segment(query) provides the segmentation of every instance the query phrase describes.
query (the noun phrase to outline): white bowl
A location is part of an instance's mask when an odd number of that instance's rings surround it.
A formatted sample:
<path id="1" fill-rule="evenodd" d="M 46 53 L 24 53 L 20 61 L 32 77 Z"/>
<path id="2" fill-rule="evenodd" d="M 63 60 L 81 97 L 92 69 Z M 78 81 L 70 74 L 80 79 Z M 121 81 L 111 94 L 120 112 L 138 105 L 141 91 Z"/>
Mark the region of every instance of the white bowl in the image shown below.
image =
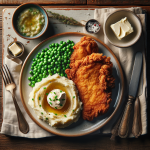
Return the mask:
<path id="1" fill-rule="evenodd" d="M 128 47 L 136 43 L 139 39 L 141 35 L 142 31 L 142 26 L 140 20 L 136 15 L 136 14 L 131 11 L 127 10 L 121 10 L 123 9 L 115 11 L 108 16 L 104 24 L 103 31 L 104 29 L 104 34 L 105 34 L 109 42 L 115 46 L 120 47 Z M 110 25 L 115 23 L 119 21 L 124 18 L 127 17 L 128 20 L 133 28 L 134 32 L 128 35 L 121 40 L 118 40 L 118 39 L 112 30 L 110 26 Z"/>

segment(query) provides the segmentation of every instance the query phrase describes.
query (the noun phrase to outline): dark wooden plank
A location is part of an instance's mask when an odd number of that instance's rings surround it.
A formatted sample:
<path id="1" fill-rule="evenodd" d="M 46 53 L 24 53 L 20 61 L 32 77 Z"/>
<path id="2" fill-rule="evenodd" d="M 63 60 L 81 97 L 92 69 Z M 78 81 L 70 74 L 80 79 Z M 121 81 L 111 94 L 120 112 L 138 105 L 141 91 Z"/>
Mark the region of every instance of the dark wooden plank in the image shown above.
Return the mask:
<path id="1" fill-rule="evenodd" d="M 43 149 L 60 150 L 64 150 L 62 149 L 69 150 L 100 150 L 98 149 L 105 150 L 135 150 L 133 149 L 140 150 L 149 150 L 150 148 L 150 135 L 149 133 L 146 135 L 142 136 L 137 139 L 122 139 L 118 138 L 115 142 L 110 141 L 110 135 L 106 136 L 92 135 L 93 136 L 79 137 L 73 138 L 61 137 L 57 137 L 59 136 L 49 138 L 37 139 L 29 139 L 23 138 L 11 137 L 3 135 L 0 134 L 0 150 L 8 149 L 11 150 L 13 149 L 18 150 L 23 149 L 21 150 L 30 149 Z M 46 8 L 49 7 L 53 8 L 56 7 L 61 9 L 62 7 L 65 8 L 92 8 L 92 9 L 96 8 L 109 7 L 107 6 L 57 6 L 46 6 Z M 147 10 L 148 14 L 148 28 L 147 32 L 148 36 L 148 40 L 146 41 L 150 41 L 150 10 L 150 6 L 142 6 L 142 8 Z M 2 91 L 1 87 L 2 87 L 0 82 L 0 127 L 1 129 L 2 119 L 2 95 L 1 91 Z M 2 54 L 1 52 L 2 40 L 1 36 L 2 32 L 0 29 L 0 65 L 2 62 Z M 147 60 L 147 67 L 149 71 L 150 69 L 150 59 L 148 59 Z M 148 70 L 148 85 L 150 85 L 150 73 Z M 150 109 L 148 109 L 148 124 L 150 121 Z M 1 10 L 7 6 L 2 6 L 4 7 L 0 7 L 0 16 L 1 14 Z M 147 54 L 148 58 L 149 58 L 150 54 L 149 50 Z M 148 44 L 148 49 L 150 49 L 150 42 Z M 150 108 L 150 102 L 148 102 L 148 108 Z M 150 131 L 150 126 L 148 126 L 148 131 Z M 148 90 L 148 93 L 150 93 L 150 90 Z M 121 7 L 119 6 L 113 6 L 116 7 Z"/>
<path id="2" fill-rule="evenodd" d="M 80 4 L 81 5 L 86 4 L 86 0 L 25 0 L 27 1 L 21 0 L 0 0 L 0 4 L 9 5 L 13 5 L 11 4 L 15 5 L 24 3 L 31 2 L 41 4 L 50 4 L 48 5 L 54 4 L 58 4 L 56 5 L 61 4 L 66 4 L 64 5 L 68 4 L 72 5 L 76 4 L 76 5 Z"/>
<path id="3" fill-rule="evenodd" d="M 117 5 L 123 5 L 121 6 L 128 5 L 150 5 L 150 1 L 148 0 L 87 0 L 87 4 L 90 5 L 111 5 L 109 6 L 114 5 L 116 6 Z"/>

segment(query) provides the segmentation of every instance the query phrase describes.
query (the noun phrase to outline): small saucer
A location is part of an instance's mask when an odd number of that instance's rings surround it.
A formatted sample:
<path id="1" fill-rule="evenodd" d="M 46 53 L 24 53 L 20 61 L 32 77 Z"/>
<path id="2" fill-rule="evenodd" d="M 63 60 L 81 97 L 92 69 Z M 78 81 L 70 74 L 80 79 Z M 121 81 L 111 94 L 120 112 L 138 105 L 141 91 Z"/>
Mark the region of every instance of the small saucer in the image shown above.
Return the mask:
<path id="1" fill-rule="evenodd" d="M 24 46 L 21 42 L 17 41 L 13 41 L 15 42 L 12 42 L 8 45 L 7 50 L 8 53 L 10 57 L 17 58 L 21 57 L 23 55 L 24 51 Z M 16 43 L 20 48 L 21 46 L 22 51 L 23 50 L 19 55 L 16 56 L 15 57 L 9 49 L 9 45 L 10 46 L 14 43 Z"/>

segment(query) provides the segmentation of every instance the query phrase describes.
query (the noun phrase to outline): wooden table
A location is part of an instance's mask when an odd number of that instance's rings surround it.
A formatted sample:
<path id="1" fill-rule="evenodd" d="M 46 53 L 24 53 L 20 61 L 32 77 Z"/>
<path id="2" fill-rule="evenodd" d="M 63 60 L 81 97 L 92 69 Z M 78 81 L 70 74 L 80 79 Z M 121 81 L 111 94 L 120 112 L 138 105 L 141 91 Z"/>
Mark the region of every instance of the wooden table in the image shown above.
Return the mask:
<path id="1" fill-rule="evenodd" d="M 95 135 L 83 137 L 73 138 L 61 137 L 57 136 L 52 138 L 36 139 L 27 139 L 23 138 L 11 137 L 3 135 L 0 134 L 0 150 L 7 149 L 11 150 L 12 149 L 42 149 L 59 150 L 63 149 L 68 150 L 82 149 L 91 150 L 106 149 L 110 150 L 111 149 L 130 150 L 135 149 L 140 150 L 149 150 L 150 148 L 150 135 L 149 131 L 150 127 L 148 127 L 148 134 L 140 137 L 137 139 L 122 139 L 118 137 L 117 136 L 116 141 L 110 141 L 110 136 L 103 136 Z M 147 23 L 148 31 L 147 29 L 148 37 L 148 41 L 147 62 L 147 68 L 149 68 L 150 60 L 149 58 L 150 54 L 149 50 L 150 48 L 150 41 L 149 43 L 150 37 L 150 1 L 146 0 L 141 1 L 139 0 L 125 0 L 127 1 L 121 0 L 114 0 L 116 1 L 110 0 L 47 0 L 39 1 L 41 0 L 36 0 L 36 2 L 44 5 L 47 4 L 72 4 L 69 6 L 57 6 L 58 9 L 58 7 L 77 7 L 75 6 L 70 6 L 73 5 L 79 5 L 78 8 L 89 7 L 87 8 L 92 8 L 113 7 L 111 6 L 114 5 L 127 5 L 129 6 L 121 6 L 123 7 L 131 7 L 131 5 L 138 6 L 136 5 L 141 5 L 143 9 L 147 10 L 148 16 L 148 25 Z M 2 47 L 2 22 L 1 17 L 2 13 L 2 9 L 6 7 L 15 7 L 11 5 L 24 3 L 23 2 L 23 0 L 0 0 L 0 4 L 3 4 L 3 6 L 0 6 L 0 47 Z M 0 126 L 1 128 L 2 120 L 2 82 L 0 79 Z M 148 101 L 148 125 L 149 125 L 150 119 L 150 104 Z M 150 76 L 150 69 L 146 69 L 148 70 L 147 75 L 148 79 L 148 88 L 149 88 L 150 82 L 149 78 Z M 2 52 L 0 48 L 0 64 L 2 64 Z M 29 1 L 32 2 L 35 0 L 26 0 L 27 3 Z M 95 6 L 97 5 L 109 5 L 107 6 Z M 113 6 L 114 7 L 122 7 L 120 6 Z M 150 90 L 148 89 L 148 93 L 149 95 Z M 56 7 L 56 6 L 50 6 L 52 7 Z M 150 96 L 148 95 L 148 100 Z"/>

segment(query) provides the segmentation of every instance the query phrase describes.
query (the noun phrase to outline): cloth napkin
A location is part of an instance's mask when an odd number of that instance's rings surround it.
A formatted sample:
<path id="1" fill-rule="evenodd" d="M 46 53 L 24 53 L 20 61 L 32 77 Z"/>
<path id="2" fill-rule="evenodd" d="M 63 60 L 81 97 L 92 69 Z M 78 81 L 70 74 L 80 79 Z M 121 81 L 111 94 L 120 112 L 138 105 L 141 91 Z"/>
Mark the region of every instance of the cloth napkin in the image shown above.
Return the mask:
<path id="1" fill-rule="evenodd" d="M 134 63 L 134 59 L 136 52 L 141 51 L 143 55 L 143 71 L 141 77 L 143 80 L 144 81 L 139 84 L 143 84 L 143 93 L 139 97 L 141 109 L 141 113 L 142 129 L 142 134 L 146 134 L 147 132 L 147 115 L 146 111 L 147 107 L 146 102 L 147 94 L 146 96 L 147 91 L 147 87 L 146 68 L 146 60 L 145 56 L 146 46 L 145 40 L 146 42 L 146 26 L 145 21 L 146 18 L 142 8 L 138 7 L 133 7 L 135 8 L 127 8 L 137 14 L 141 21 L 143 29 L 143 32 L 141 37 L 137 43 L 130 47 L 126 48 L 119 48 L 114 46 L 110 43 L 109 42 L 104 34 L 103 30 L 103 26 L 106 19 L 109 14 L 118 9 L 114 8 L 109 8 L 99 9 L 95 9 L 94 15 L 94 19 L 98 20 L 101 25 L 101 29 L 99 33 L 95 34 L 92 34 L 93 37 L 93 35 L 102 41 L 108 46 L 110 47 L 110 48 L 114 53 L 120 62 L 121 65 L 124 73 L 125 81 L 125 87 L 124 102 L 127 101 L 128 93 L 128 88 L 132 71 L 133 63 Z M 109 123 L 109 125 L 106 125 L 103 129 L 103 133 L 110 133 L 111 129 L 113 126 L 112 125 L 116 123 L 116 120 L 121 113 L 123 111 L 121 110 L 125 108 L 125 103 L 123 103 L 124 105 L 123 107 L 122 105 L 116 114 Z M 90 34 L 85 30 L 84 28 L 84 33 Z M 131 133 L 130 136 L 133 136 Z"/>
<path id="2" fill-rule="evenodd" d="M 6 63 L 13 77 L 14 81 L 15 82 L 17 86 L 16 87 L 15 94 L 17 102 L 23 114 L 29 125 L 29 132 L 26 134 L 21 133 L 19 129 L 18 124 L 17 116 L 15 108 L 11 94 L 7 91 L 5 89 L 4 99 L 5 97 L 5 105 L 3 117 L 3 121 L 1 129 L 1 133 L 13 136 L 17 136 L 31 138 L 37 138 L 53 136 L 54 135 L 46 131 L 41 128 L 36 124 L 32 121 L 26 112 L 22 104 L 20 96 L 19 85 L 19 77 L 22 65 L 22 61 L 21 60 L 17 58 L 18 59 L 11 58 L 11 57 L 7 55 L 5 58 L 5 65 Z"/>
<path id="3" fill-rule="evenodd" d="M 30 118 L 26 112 L 22 104 L 19 91 L 19 76 L 21 68 L 22 63 L 21 60 L 17 59 L 13 59 L 8 56 L 5 59 L 5 64 L 7 64 L 17 86 L 15 93 L 18 104 L 23 114 L 29 125 L 30 130 L 29 133 L 25 134 L 21 133 L 19 130 L 17 118 L 14 104 L 11 95 L 8 91 L 5 91 L 4 97 L 5 99 L 5 106 L 3 114 L 3 121 L 1 129 L 1 133 L 13 136 L 16 136 L 30 138 L 38 138 L 54 136 L 54 135 L 44 130 L 34 123 Z M 99 33 L 94 35 L 98 38 L 106 43 L 112 50 L 116 55 L 118 59 L 119 59 L 125 74 L 125 81 L 126 79 L 129 84 L 129 80 L 130 78 L 133 58 L 135 53 L 137 49 L 135 48 L 137 47 L 141 49 L 143 53 L 144 62 L 143 67 L 143 93 L 140 97 L 141 107 L 142 127 L 143 131 L 142 130 L 142 134 L 146 134 L 147 132 L 146 110 L 146 97 L 145 93 L 147 85 L 146 84 L 146 66 L 145 59 L 144 44 L 144 40 L 138 41 L 138 43 L 134 46 L 130 48 L 122 49 L 117 48 L 110 44 L 104 36 L 103 30 L 102 28 L 104 21 L 109 13 L 110 13 L 116 9 L 112 8 L 106 8 L 104 9 L 96 9 L 94 12 L 94 18 L 99 21 L 101 25 L 101 29 Z M 106 126 L 99 130 L 93 133 L 94 134 L 98 134 L 98 133 L 102 134 L 106 134 L 110 133 L 112 126 L 116 121 L 118 118 L 118 116 L 116 116 L 120 113 L 121 107 L 116 114 L 110 122 Z M 139 15 L 143 25 L 143 29 L 145 30 L 145 16 L 146 15 L 142 14 L 142 9 L 140 8 L 129 8 L 136 13 L 141 15 Z M 83 28 L 83 32 L 89 34 L 84 30 L 84 26 Z"/>

